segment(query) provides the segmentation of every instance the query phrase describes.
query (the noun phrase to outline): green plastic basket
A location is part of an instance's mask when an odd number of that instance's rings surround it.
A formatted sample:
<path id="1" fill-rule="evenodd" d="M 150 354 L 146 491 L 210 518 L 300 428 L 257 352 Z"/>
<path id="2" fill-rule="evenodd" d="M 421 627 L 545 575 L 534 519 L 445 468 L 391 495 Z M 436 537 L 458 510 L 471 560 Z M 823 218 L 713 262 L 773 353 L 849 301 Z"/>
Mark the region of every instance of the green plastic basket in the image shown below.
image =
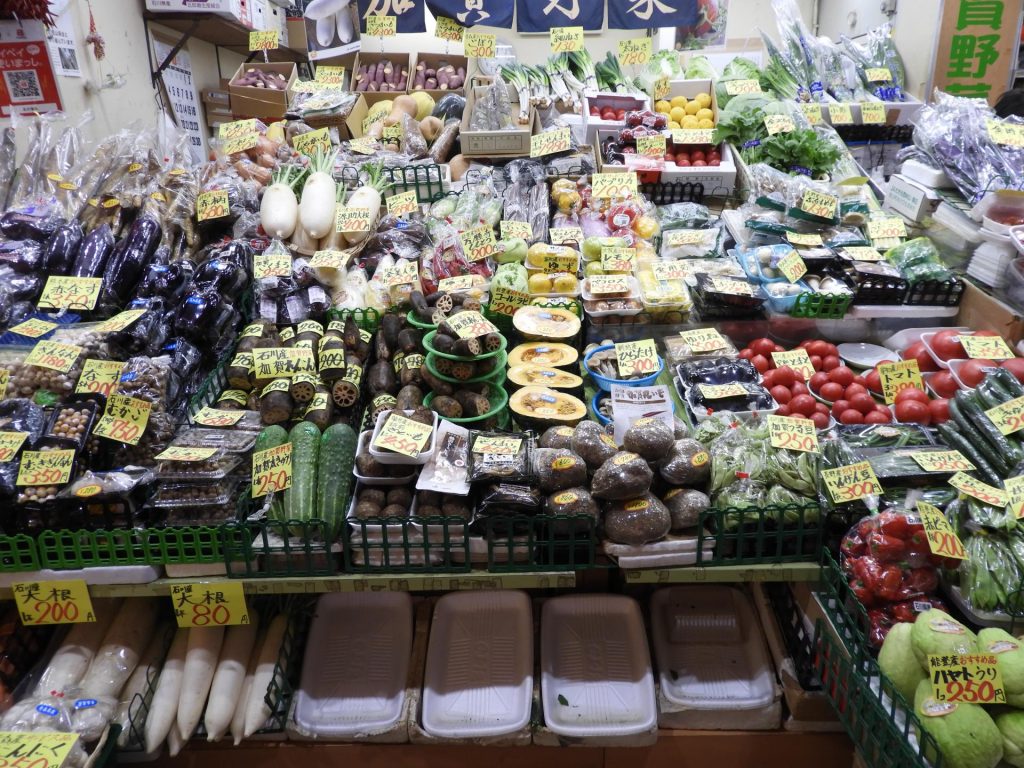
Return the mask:
<path id="1" fill-rule="evenodd" d="M 377 310 L 373 308 L 357 308 L 355 309 L 334 309 L 328 310 L 327 315 L 328 324 L 331 321 L 338 321 L 343 322 L 350 317 L 354 318 L 359 328 L 367 331 L 374 332 L 378 328 L 382 314 Z"/>
<path id="2" fill-rule="evenodd" d="M 423 346 L 426 351 L 440 357 L 455 361 L 474 361 L 493 357 L 505 352 L 507 345 L 507 340 L 503 334 L 501 337 L 501 345 L 495 350 L 468 357 L 448 354 L 437 351 L 433 346 L 432 342 L 437 332 L 433 330 L 423 338 Z"/>
<path id="3" fill-rule="evenodd" d="M 482 516 L 482 535 L 487 545 L 487 568 L 493 572 L 572 571 L 597 567 L 598 540 L 596 519 L 587 515 L 502 516 Z"/>
<path id="4" fill-rule="evenodd" d="M 822 515 L 817 504 L 810 503 L 805 505 L 795 504 L 757 508 L 744 508 L 709 509 L 700 513 L 698 526 L 697 565 L 702 566 L 796 562 L 820 562 L 823 538 Z M 712 555 L 705 554 L 705 546 L 713 545 Z"/>
<path id="5" fill-rule="evenodd" d="M 418 319 L 414 311 L 410 310 L 406 315 L 406 320 L 410 326 L 423 330 L 436 330 L 437 326 L 435 324 L 425 323 Z"/>
<path id="6" fill-rule="evenodd" d="M 433 356 L 435 353 L 431 352 L 427 353 L 425 360 L 428 370 L 439 379 L 445 382 L 460 385 L 489 382 L 500 385 L 504 382 L 506 374 L 506 368 L 508 356 L 506 351 L 502 350 L 500 358 L 492 371 L 483 376 L 462 380 L 440 374 L 437 370 Z"/>
<path id="7" fill-rule="evenodd" d="M 338 572 L 334 550 L 326 532 L 331 528 L 326 521 L 315 519 L 304 521 L 294 520 L 284 521 L 264 519 L 258 521 L 232 522 L 221 526 L 223 553 L 228 576 L 232 578 L 263 578 L 330 575 Z"/>
<path id="8" fill-rule="evenodd" d="M 456 418 L 444 417 L 447 421 L 468 427 L 475 425 L 492 417 L 505 410 L 509 399 L 507 391 L 499 383 L 489 386 L 488 398 L 491 404 L 491 409 L 483 415 L 474 417 L 462 417 Z M 424 399 L 423 405 L 429 409 L 436 393 L 430 392 Z"/>
<path id="9" fill-rule="evenodd" d="M 39 567 L 57 570 L 70 570 L 90 567 L 111 566 L 210 564 L 222 562 L 221 535 L 216 527 L 180 527 L 180 528 L 108 530 L 75 530 L 43 531 L 36 541 Z"/>
<path id="10" fill-rule="evenodd" d="M 344 547 L 345 569 L 351 572 L 417 572 L 450 573 L 468 572 L 472 566 L 470 557 L 467 520 L 459 517 L 403 517 L 367 521 L 351 520 L 344 526 L 342 535 Z"/>
<path id="11" fill-rule="evenodd" d="M 450 175 L 446 175 L 447 168 L 436 164 L 418 164 L 384 168 L 384 176 L 391 184 L 387 194 L 391 195 L 414 190 L 419 204 L 430 203 L 446 194 L 446 187 L 450 185 Z"/>
<path id="12" fill-rule="evenodd" d="M 854 298 L 853 294 L 833 294 L 803 293 L 798 295 L 790 312 L 790 316 L 804 318 L 837 319 L 843 318 L 848 310 Z"/>
<path id="13" fill-rule="evenodd" d="M 35 540 L 29 536 L 24 534 L 0 535 L 0 572 L 7 573 L 21 572 L 38 570 L 41 566 Z"/>

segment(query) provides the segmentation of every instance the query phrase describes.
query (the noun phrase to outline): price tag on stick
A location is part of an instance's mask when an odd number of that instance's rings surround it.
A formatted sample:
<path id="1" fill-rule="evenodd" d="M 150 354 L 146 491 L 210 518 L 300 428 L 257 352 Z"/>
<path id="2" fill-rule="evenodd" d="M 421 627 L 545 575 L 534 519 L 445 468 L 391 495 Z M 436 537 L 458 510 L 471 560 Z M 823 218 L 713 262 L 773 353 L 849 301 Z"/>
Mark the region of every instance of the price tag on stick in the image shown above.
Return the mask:
<path id="1" fill-rule="evenodd" d="M 767 420 L 771 444 L 775 448 L 786 449 L 814 453 L 820 452 L 815 428 L 813 422 L 808 419 L 802 419 L 772 415 L 768 415 Z"/>
<path id="2" fill-rule="evenodd" d="M 1015 357 L 1013 352 L 1002 337 L 986 335 L 962 334 L 959 339 L 969 358 L 978 359 L 1003 360 Z"/>
<path id="3" fill-rule="evenodd" d="M 429 424 L 423 424 L 393 413 L 385 421 L 373 443 L 374 447 L 383 450 L 390 450 L 406 456 L 415 457 L 423 450 L 429 441 L 433 426 Z"/>
<path id="4" fill-rule="evenodd" d="M 919 501 L 916 505 L 927 536 L 930 550 L 933 554 L 956 559 L 966 559 L 967 557 L 963 544 L 945 517 L 942 511 L 933 505 Z"/>
<path id="5" fill-rule="evenodd" d="M 102 283 L 102 278 L 50 276 L 37 303 L 37 307 L 44 308 L 79 310 L 91 310 L 95 308 Z"/>
<path id="6" fill-rule="evenodd" d="M 968 472 L 977 468 L 958 451 L 954 450 L 948 451 L 916 451 L 910 454 L 911 458 L 926 472 Z"/>
<path id="7" fill-rule="evenodd" d="M 87 585 L 83 579 L 73 580 L 16 582 L 12 584 L 12 592 L 22 624 L 28 626 L 53 624 L 90 623 L 96 621 Z"/>
<path id="8" fill-rule="evenodd" d="M 620 378 L 636 374 L 647 376 L 658 370 L 658 360 L 655 341 L 651 339 L 629 342 L 614 345 Z"/>
<path id="9" fill-rule="evenodd" d="M 233 625 L 246 625 L 250 623 L 243 586 L 239 581 L 220 581 L 214 584 L 204 582 L 171 585 L 172 605 L 177 624 L 181 628 L 226 626 Z"/>
<path id="10" fill-rule="evenodd" d="M 812 364 L 806 349 L 800 348 L 789 351 L 777 352 L 770 353 L 776 367 L 788 366 L 804 379 L 804 381 L 809 380 L 815 371 Z"/>
<path id="11" fill-rule="evenodd" d="M 729 344 L 716 328 L 705 328 L 679 332 L 680 335 L 693 353 L 704 353 L 726 348 Z"/>
<path id="12" fill-rule="evenodd" d="M 1019 397 L 985 411 L 986 417 L 990 419 L 1003 435 L 1010 435 L 1024 428 L 1024 397 Z"/>
<path id="13" fill-rule="evenodd" d="M 884 399 L 887 405 L 894 403 L 899 392 L 904 389 L 913 387 L 924 390 L 917 359 L 911 359 L 897 362 L 878 364 L 877 369 L 882 387 Z"/>
<path id="14" fill-rule="evenodd" d="M 150 402 L 122 395 L 112 394 L 107 401 L 105 412 L 93 430 L 93 434 L 131 445 L 137 445 L 146 429 L 152 406 Z"/>
<path id="15" fill-rule="evenodd" d="M 1008 504 L 1008 499 L 1006 494 L 1002 489 L 991 486 L 962 472 L 958 472 L 949 479 L 948 483 L 962 493 L 973 497 L 990 506 L 1003 507 Z"/>

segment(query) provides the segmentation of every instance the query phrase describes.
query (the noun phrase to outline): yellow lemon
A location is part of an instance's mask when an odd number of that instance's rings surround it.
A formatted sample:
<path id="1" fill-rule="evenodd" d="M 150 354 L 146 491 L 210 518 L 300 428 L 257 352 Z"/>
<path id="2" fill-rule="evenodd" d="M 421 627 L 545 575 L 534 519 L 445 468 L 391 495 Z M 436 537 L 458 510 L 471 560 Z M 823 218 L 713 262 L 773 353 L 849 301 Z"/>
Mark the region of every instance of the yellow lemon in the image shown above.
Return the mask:
<path id="1" fill-rule="evenodd" d="M 691 128 L 699 128 L 699 121 L 694 115 L 688 115 L 683 118 L 680 124 L 682 128 L 690 129 Z"/>
<path id="2" fill-rule="evenodd" d="M 699 93 L 695 98 L 695 100 L 701 108 L 707 108 L 711 106 L 712 100 L 710 94 L 706 93 Z"/>
<path id="3" fill-rule="evenodd" d="M 675 121 L 669 121 L 667 125 L 668 129 L 669 129 L 673 130 L 678 129 L 681 127 L 679 123 Z"/>
<path id="4" fill-rule="evenodd" d="M 707 108 L 702 108 L 696 113 L 696 117 L 700 120 L 706 119 L 710 120 L 714 120 L 714 114 L 712 110 Z"/>
<path id="5" fill-rule="evenodd" d="M 683 118 L 687 116 L 687 111 L 682 107 L 673 107 L 669 113 L 670 120 L 677 122 L 681 122 Z"/>
<path id="6" fill-rule="evenodd" d="M 688 115 L 695 115 L 700 109 L 699 103 L 695 101 L 691 101 L 686 104 L 685 110 Z"/>
<path id="7" fill-rule="evenodd" d="M 705 118 L 703 119 L 699 119 L 697 127 L 701 129 L 711 129 L 715 127 L 715 123 L 710 119 Z"/>
<path id="8" fill-rule="evenodd" d="M 688 99 L 684 96 L 676 96 L 671 99 L 671 107 L 680 107 L 685 108 Z"/>
<path id="9" fill-rule="evenodd" d="M 543 273 L 535 273 L 529 277 L 528 282 L 529 291 L 534 294 L 543 293 L 551 293 L 552 281 L 549 276 Z"/>
<path id="10" fill-rule="evenodd" d="M 672 105 L 668 101 L 662 100 L 658 100 L 655 105 L 655 111 L 659 113 L 665 114 L 669 114 Z"/>

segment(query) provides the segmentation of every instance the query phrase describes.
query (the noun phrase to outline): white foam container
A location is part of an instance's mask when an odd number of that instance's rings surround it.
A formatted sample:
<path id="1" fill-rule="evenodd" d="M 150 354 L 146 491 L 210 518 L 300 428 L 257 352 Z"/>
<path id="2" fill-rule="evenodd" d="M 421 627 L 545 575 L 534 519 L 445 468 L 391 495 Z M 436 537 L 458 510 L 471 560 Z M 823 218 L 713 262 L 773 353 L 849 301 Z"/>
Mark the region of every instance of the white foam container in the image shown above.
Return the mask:
<path id="1" fill-rule="evenodd" d="M 695 585 L 659 589 L 652 595 L 650 607 L 652 637 L 659 671 L 660 692 L 664 700 L 659 725 L 663 727 L 692 729 L 776 729 L 781 724 L 781 695 L 761 630 L 749 598 L 737 588 L 721 585 Z"/>
<path id="2" fill-rule="evenodd" d="M 676 566 L 694 565 L 697 561 L 698 535 L 690 535 L 670 534 L 663 540 L 642 545 L 627 545 L 604 541 L 602 546 L 605 553 L 616 560 L 619 568 L 626 569 L 658 568 Z M 703 542 L 703 556 L 711 559 L 714 551 L 714 539 L 709 536 Z"/>
<path id="3" fill-rule="evenodd" d="M 381 477 L 363 476 L 359 474 L 359 470 L 353 464 L 353 473 L 355 478 L 359 481 L 368 486 L 378 486 L 401 485 L 413 482 L 416 477 L 416 472 L 414 468 L 410 467 L 410 471 L 408 475 L 403 477 Z M 356 455 L 364 454 L 369 452 L 370 441 L 374 432 L 373 430 L 366 430 L 360 433 Z"/>
<path id="4" fill-rule="evenodd" d="M 80 569 L 61 570 L 43 569 L 32 571 L 6 573 L 0 574 L 0 588 L 9 588 L 16 582 L 82 579 L 89 585 L 128 584 L 146 584 L 164 577 L 164 568 L 160 566 L 138 565 L 140 566 L 99 566 Z"/>
<path id="5" fill-rule="evenodd" d="M 646 733 L 657 726 L 657 710 L 650 658 L 640 607 L 632 598 L 617 595 L 591 594 L 556 597 L 545 601 L 541 621 L 542 703 L 546 727 L 555 734 L 566 737 L 612 737 Z"/>
<path id="6" fill-rule="evenodd" d="M 438 417 L 436 412 L 433 416 L 432 432 L 428 441 L 421 452 L 415 457 L 408 456 L 388 450 L 380 450 L 372 446 L 377 437 L 383 427 L 384 421 L 394 411 L 384 411 L 378 415 L 369 446 L 369 453 L 381 463 L 388 464 L 421 465 L 428 462 L 434 450 L 436 439 Z M 401 411 L 402 415 L 408 416 L 413 411 Z"/>
<path id="7" fill-rule="evenodd" d="M 428 647 L 424 680 L 421 723 L 427 733 L 436 737 L 456 739 L 498 736 L 516 732 L 529 725 L 533 686 L 533 629 L 531 603 L 526 593 L 519 591 L 454 592 L 441 597 L 435 605 Z"/>
<path id="8" fill-rule="evenodd" d="M 296 693 L 292 717 L 294 727 L 309 738 L 340 739 L 389 730 L 400 721 L 405 707 L 407 679 L 413 641 L 413 607 L 409 593 L 395 592 L 370 593 L 335 593 L 320 596 L 311 626 L 307 648 L 308 658 L 316 662 L 304 664 L 300 688 Z"/>

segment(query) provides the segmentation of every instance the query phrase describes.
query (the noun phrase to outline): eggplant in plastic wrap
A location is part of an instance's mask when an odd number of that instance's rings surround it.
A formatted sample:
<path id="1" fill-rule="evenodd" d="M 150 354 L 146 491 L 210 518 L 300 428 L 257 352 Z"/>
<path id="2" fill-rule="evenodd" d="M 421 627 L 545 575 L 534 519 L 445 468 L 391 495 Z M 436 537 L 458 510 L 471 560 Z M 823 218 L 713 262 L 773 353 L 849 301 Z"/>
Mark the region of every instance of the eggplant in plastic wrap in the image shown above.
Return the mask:
<path id="1" fill-rule="evenodd" d="M 66 223 L 63 218 L 53 215 L 48 211 L 41 211 L 39 215 L 17 211 L 7 211 L 0 219 L 0 231 L 5 237 L 15 240 L 22 240 L 27 239 L 45 243 L 60 226 Z"/>
<path id="2" fill-rule="evenodd" d="M 28 399 L 16 398 L 0 402 L 0 431 L 23 433 L 27 433 L 26 445 L 32 445 L 43 433 L 46 423 L 45 410 Z M 20 465 L 18 461 L 0 462 L 0 496 L 14 499 L 16 495 L 15 483 Z"/>
<path id="3" fill-rule="evenodd" d="M 188 259 L 166 264 L 150 264 L 146 268 L 135 292 L 136 299 L 159 298 L 172 302 L 176 301 L 185 291 L 189 286 L 195 270 L 195 265 Z"/>
<path id="4" fill-rule="evenodd" d="M 212 258 L 216 258 L 232 262 L 247 270 L 252 262 L 254 253 L 252 247 L 247 241 L 240 239 L 235 239 L 223 246 L 213 249 L 210 255 Z"/>
<path id="5" fill-rule="evenodd" d="M 204 263 L 198 267 L 193 276 L 192 287 L 201 290 L 213 290 L 228 298 L 237 297 L 248 281 L 248 274 L 244 266 L 239 265 L 234 259 L 216 257 Z"/>
<path id="6" fill-rule="evenodd" d="M 230 301 L 213 289 L 208 288 L 200 290 L 191 289 L 178 309 L 174 324 L 174 333 L 184 337 L 202 348 L 212 347 L 224 334 L 237 313 Z"/>
<path id="7" fill-rule="evenodd" d="M 40 269 L 42 262 L 42 255 L 43 249 L 41 244 L 32 240 L 13 240 L 0 242 L 0 264 L 6 265 L 16 272 L 23 274 L 35 272 Z"/>
<path id="8" fill-rule="evenodd" d="M 99 277 L 103 275 L 109 258 L 115 246 L 115 239 L 108 223 L 104 223 L 89 232 L 84 238 L 72 265 L 70 275 L 77 277 Z"/>
<path id="9" fill-rule="evenodd" d="M 18 300 L 11 303 L 7 317 L 6 324 L 9 326 L 14 326 L 30 318 L 35 312 L 35 305 L 32 301 L 22 300 Z"/>
<path id="10" fill-rule="evenodd" d="M 75 260 L 84 237 L 84 233 L 80 224 L 76 221 L 71 221 L 57 228 L 45 244 L 42 253 L 42 269 L 49 275 L 65 275 L 69 273 Z"/>
<path id="11" fill-rule="evenodd" d="M 183 337 L 173 337 L 163 347 L 160 354 L 170 356 L 172 360 L 172 367 L 177 374 L 182 386 L 185 401 L 191 398 L 205 379 L 206 369 L 202 366 L 203 354 L 200 349 Z"/>
<path id="12" fill-rule="evenodd" d="M 322 318 L 331 307 L 331 300 L 324 289 L 315 285 L 302 288 L 287 296 L 281 298 L 278 302 L 278 324 L 295 324 L 311 318 L 316 319 Z"/>
<path id="13" fill-rule="evenodd" d="M 432 116 L 439 118 L 444 121 L 453 118 L 461 119 L 465 106 L 465 98 L 457 94 L 447 94 L 437 101 L 432 112 Z"/>
<path id="14" fill-rule="evenodd" d="M 125 329 L 108 334 L 107 342 L 116 358 L 146 354 L 156 354 L 163 345 L 170 333 L 169 313 L 167 303 L 161 298 L 134 299 L 124 310 L 145 310 L 145 313 Z"/>
<path id="15" fill-rule="evenodd" d="M 103 304 L 123 305 L 132 294 L 146 266 L 152 259 L 160 243 L 162 229 L 159 220 L 150 214 L 144 213 L 135 221 L 124 240 L 116 246 L 110 258 L 108 267 L 105 273 L 103 289 Z"/>
<path id="16" fill-rule="evenodd" d="M 0 285 L 11 297 L 15 301 L 34 301 L 43 288 L 45 277 L 39 272 L 19 274 L 13 269 L 6 265 L 0 265 Z"/>

